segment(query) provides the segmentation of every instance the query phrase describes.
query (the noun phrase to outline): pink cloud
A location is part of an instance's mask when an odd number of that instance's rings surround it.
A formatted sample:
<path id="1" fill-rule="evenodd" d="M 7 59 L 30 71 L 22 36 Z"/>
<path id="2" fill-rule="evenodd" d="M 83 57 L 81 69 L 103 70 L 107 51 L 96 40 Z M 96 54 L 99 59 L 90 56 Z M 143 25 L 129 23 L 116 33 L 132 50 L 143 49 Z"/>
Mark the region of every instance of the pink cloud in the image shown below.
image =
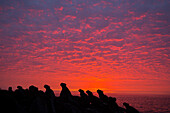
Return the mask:
<path id="1" fill-rule="evenodd" d="M 101 0 L 97 1 L 53 1 L 45 3 L 40 1 L 39 5 L 32 1 L 26 1 L 24 0 L 22 4 L 15 2 L 0 5 L 1 16 L 0 21 L 1 26 L 0 31 L 1 38 L 0 39 L 0 77 L 4 80 L 0 83 L 4 87 L 8 87 L 8 82 L 5 81 L 12 80 L 11 84 L 15 85 L 18 82 L 27 86 L 31 83 L 31 76 L 35 84 L 42 85 L 41 81 L 51 83 L 55 88 L 55 79 L 57 82 L 66 81 L 76 89 L 76 85 L 79 84 L 86 89 L 89 87 L 93 90 L 98 86 L 100 88 L 125 92 L 149 92 L 149 88 L 153 88 L 152 92 L 164 92 L 169 85 L 166 79 L 169 79 L 169 47 L 168 16 L 167 5 L 164 3 L 156 0 L 153 4 L 147 1 L 136 1 L 132 3 L 130 0 L 120 4 L 118 1 L 105 1 Z M 158 85 L 164 83 L 162 87 Z M 111 88 L 106 85 L 114 86 Z M 101 82 L 103 85 L 97 85 Z M 17 79 L 14 80 L 15 75 Z M 129 88 L 126 87 L 128 84 Z"/>

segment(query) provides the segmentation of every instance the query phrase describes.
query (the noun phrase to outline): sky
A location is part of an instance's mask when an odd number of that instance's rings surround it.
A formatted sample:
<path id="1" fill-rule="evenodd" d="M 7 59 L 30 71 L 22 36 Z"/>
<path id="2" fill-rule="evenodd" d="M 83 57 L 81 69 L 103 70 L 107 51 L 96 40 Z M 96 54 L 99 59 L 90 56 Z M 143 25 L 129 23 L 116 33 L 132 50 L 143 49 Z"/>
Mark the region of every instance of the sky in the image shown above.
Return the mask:
<path id="1" fill-rule="evenodd" d="M 50 85 L 53 90 L 60 91 L 60 83 L 65 82 L 71 91 L 76 91 L 81 88 L 81 89 L 94 91 L 100 89 L 108 93 L 161 94 L 170 94 L 170 27 L 169 0 L 11 0 L 0 0 L 0 88 L 7 89 L 10 85 L 14 89 L 19 85 L 23 86 L 23 88 L 27 88 L 31 85 L 34 85 L 43 90 L 43 85 L 46 84 Z"/>

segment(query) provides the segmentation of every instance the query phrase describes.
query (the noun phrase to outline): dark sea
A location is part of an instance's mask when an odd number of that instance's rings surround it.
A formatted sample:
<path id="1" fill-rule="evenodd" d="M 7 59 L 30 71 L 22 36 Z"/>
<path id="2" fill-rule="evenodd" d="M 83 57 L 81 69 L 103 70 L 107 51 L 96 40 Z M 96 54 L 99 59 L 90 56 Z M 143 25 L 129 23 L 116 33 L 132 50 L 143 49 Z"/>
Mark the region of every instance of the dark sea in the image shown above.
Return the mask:
<path id="1" fill-rule="evenodd" d="M 127 102 L 128 103 L 132 106 L 134 107 L 142 113 L 170 113 L 170 95 L 124 95 L 120 94 L 122 95 L 112 95 L 112 97 L 116 97 L 117 98 L 117 102 L 120 107 L 123 107 L 123 102 Z"/>
<path id="2" fill-rule="evenodd" d="M 170 95 L 143 95 L 139 94 L 139 95 L 134 94 L 136 95 L 130 94 L 113 94 L 109 93 L 111 94 L 106 94 L 107 96 L 116 97 L 117 101 L 117 102 L 119 106 L 124 108 L 123 104 L 124 102 L 129 103 L 130 106 L 132 106 L 142 113 L 170 113 Z M 76 96 L 80 96 L 79 95 L 76 91 L 76 93 L 73 92 L 72 94 Z M 59 92 L 55 94 L 57 95 L 55 96 L 59 96 Z M 94 93 L 95 96 L 98 96 L 96 95 L 98 94 Z"/>

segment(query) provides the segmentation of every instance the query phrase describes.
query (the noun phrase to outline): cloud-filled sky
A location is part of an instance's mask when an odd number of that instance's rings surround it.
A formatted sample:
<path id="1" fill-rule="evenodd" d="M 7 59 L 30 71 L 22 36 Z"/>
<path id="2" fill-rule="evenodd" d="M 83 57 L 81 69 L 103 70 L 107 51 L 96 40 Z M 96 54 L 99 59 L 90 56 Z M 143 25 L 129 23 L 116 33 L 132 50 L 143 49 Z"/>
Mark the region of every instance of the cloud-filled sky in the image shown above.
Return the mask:
<path id="1" fill-rule="evenodd" d="M 80 88 L 87 90 L 88 89 L 94 91 L 99 88 L 107 92 L 124 93 L 145 93 L 170 94 L 170 27 L 169 0 L 16 0 L 0 0 L 0 88 L 6 88 L 9 86 L 16 87 L 17 85 L 21 85 L 25 88 L 33 84 L 42 89 L 44 84 L 49 84 L 52 88 L 57 90 L 60 89 L 59 82 L 66 82 L 72 91 L 76 90 Z"/>

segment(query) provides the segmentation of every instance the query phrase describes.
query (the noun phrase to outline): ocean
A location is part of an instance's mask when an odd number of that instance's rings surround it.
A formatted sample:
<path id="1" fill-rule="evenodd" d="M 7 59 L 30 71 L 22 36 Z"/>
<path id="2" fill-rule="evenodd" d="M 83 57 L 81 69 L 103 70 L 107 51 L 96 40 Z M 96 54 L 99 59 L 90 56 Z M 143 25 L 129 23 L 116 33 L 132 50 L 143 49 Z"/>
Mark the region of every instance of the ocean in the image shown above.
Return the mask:
<path id="1" fill-rule="evenodd" d="M 113 94 L 109 93 L 111 94 L 105 94 L 108 96 L 116 97 L 118 105 L 121 107 L 125 107 L 123 105 L 124 102 L 128 103 L 139 111 L 141 112 L 139 113 L 170 113 L 170 95 L 140 95 L 142 94 L 138 95 L 126 94 L 127 95 L 123 94 Z M 76 93 L 78 92 L 72 94 L 78 96 L 80 95 Z M 55 94 L 57 95 L 55 96 L 59 96 L 59 92 Z M 98 96 L 97 95 L 96 92 L 94 95 Z"/>
<path id="2" fill-rule="evenodd" d="M 127 102 L 128 103 L 135 108 L 141 112 L 139 113 L 170 113 L 170 95 L 121 95 L 123 94 L 119 95 L 114 95 L 113 93 L 112 97 L 116 97 L 117 98 L 117 102 L 120 107 L 123 107 L 123 102 Z"/>

